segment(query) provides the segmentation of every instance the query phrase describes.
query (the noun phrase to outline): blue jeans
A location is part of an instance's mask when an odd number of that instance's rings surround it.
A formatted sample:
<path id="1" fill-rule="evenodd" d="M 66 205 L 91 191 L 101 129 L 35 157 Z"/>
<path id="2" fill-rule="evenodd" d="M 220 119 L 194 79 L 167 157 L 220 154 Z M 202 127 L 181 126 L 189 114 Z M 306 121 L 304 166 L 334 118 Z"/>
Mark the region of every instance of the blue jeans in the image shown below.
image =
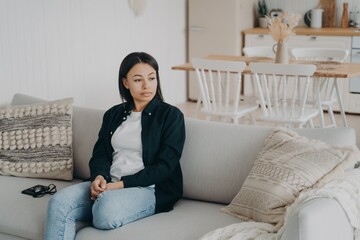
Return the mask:
<path id="1" fill-rule="evenodd" d="M 76 221 L 85 221 L 92 222 L 94 227 L 103 230 L 116 228 L 123 225 L 154 214 L 155 212 L 155 196 L 153 187 L 141 188 L 140 187 L 106 191 L 100 194 L 94 202 L 90 198 L 90 182 L 85 182 L 62 189 L 58 192 L 50 199 L 48 209 L 44 235 L 44 240 L 74 240 L 76 232 Z"/>

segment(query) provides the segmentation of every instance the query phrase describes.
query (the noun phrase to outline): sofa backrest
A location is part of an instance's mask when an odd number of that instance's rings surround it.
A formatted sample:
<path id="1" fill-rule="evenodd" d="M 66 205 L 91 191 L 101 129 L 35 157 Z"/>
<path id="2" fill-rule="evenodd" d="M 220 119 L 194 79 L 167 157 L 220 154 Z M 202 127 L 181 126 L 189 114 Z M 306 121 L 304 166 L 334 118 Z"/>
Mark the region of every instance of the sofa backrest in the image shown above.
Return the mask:
<path id="1" fill-rule="evenodd" d="M 74 106 L 73 113 L 73 148 L 74 170 L 74 178 L 86 179 L 90 177 L 89 163 L 94 145 L 97 140 L 99 131 L 101 126 L 103 115 L 105 111 L 101 110 L 97 110 L 88 108 Z"/>
<path id="2" fill-rule="evenodd" d="M 251 126 L 207 121 L 189 118 L 185 118 L 186 130 L 186 139 L 183 153 L 180 162 L 182 167 L 184 183 L 184 197 L 192 199 L 228 204 L 238 192 L 252 167 L 253 162 L 264 145 L 265 137 L 274 129 L 271 127 Z M 84 179 L 89 178 L 89 169 L 88 165 L 92 152 L 102 121 L 104 111 L 80 107 L 75 106 L 73 110 L 73 145 L 74 167 L 74 177 Z M 356 144 L 356 137 L 354 129 L 348 128 L 328 128 L 324 129 L 295 129 L 293 130 L 306 137 L 326 142 L 330 144 L 342 146 L 351 146 Z M 45 100 L 21 94 L 16 94 L 12 100 L 11 105 L 16 105 L 40 102 Z"/>
<path id="3" fill-rule="evenodd" d="M 224 203 L 229 203 L 238 191 L 252 167 L 252 164 L 261 148 L 264 144 L 264 139 L 270 131 L 270 128 L 254 127 L 214 122 L 205 121 L 193 119 L 187 119 L 186 124 L 186 139 L 181 164 L 183 172 L 184 184 L 184 197 L 193 199 Z"/>
<path id="4" fill-rule="evenodd" d="M 181 163 L 183 172 L 184 184 L 184 197 L 192 199 L 208 201 L 227 204 L 233 199 L 240 189 L 252 167 L 253 163 L 261 149 L 264 145 L 266 136 L 274 129 L 272 127 L 240 125 L 216 122 L 212 122 L 187 118 L 186 121 L 186 132 L 187 134 Z M 312 139 L 316 139 L 330 144 L 342 146 L 352 146 L 356 144 L 356 137 L 354 129 L 346 128 L 336 128 L 326 129 L 292 129 L 296 132 L 305 137 Z"/>

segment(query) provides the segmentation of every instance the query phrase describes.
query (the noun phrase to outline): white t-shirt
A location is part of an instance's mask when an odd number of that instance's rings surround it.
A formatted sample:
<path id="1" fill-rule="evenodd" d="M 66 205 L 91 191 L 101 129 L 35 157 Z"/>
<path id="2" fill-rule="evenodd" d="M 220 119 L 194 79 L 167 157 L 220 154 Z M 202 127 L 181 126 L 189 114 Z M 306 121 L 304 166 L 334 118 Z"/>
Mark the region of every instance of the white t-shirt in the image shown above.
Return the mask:
<path id="1" fill-rule="evenodd" d="M 111 177 L 113 182 L 121 181 L 121 177 L 129 175 L 136 173 L 144 168 L 142 157 L 141 127 L 141 112 L 132 112 L 123 123 L 116 129 L 111 139 L 111 143 L 114 150 L 113 156 L 113 160 L 110 171 Z"/>

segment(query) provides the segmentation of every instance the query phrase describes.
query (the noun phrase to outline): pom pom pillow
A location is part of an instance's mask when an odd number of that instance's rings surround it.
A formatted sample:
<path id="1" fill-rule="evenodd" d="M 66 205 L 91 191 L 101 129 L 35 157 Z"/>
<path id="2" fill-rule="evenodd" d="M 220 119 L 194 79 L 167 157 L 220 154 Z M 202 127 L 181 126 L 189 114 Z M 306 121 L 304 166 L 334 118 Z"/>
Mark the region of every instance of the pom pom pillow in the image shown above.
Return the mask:
<path id="1" fill-rule="evenodd" d="M 71 180 L 73 175 L 72 142 L 72 108 L 73 98 L 64 99 L 27 105 L 12 106 L 0 109 L 0 175 L 9 175 L 21 177 L 44 178 L 66 180 Z"/>

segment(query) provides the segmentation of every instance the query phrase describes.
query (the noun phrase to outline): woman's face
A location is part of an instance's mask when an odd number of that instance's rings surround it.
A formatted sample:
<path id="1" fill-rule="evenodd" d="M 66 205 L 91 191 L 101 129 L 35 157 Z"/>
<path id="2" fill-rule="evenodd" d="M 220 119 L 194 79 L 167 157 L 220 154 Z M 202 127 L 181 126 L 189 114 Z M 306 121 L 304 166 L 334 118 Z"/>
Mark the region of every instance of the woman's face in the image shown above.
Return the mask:
<path id="1" fill-rule="evenodd" d="M 124 85 L 130 92 L 134 100 L 135 106 L 134 111 L 143 111 L 147 104 L 152 100 L 156 93 L 157 87 L 157 78 L 155 69 L 148 64 L 144 63 L 139 63 L 134 65 L 127 74 L 126 78 L 122 80 Z"/>

